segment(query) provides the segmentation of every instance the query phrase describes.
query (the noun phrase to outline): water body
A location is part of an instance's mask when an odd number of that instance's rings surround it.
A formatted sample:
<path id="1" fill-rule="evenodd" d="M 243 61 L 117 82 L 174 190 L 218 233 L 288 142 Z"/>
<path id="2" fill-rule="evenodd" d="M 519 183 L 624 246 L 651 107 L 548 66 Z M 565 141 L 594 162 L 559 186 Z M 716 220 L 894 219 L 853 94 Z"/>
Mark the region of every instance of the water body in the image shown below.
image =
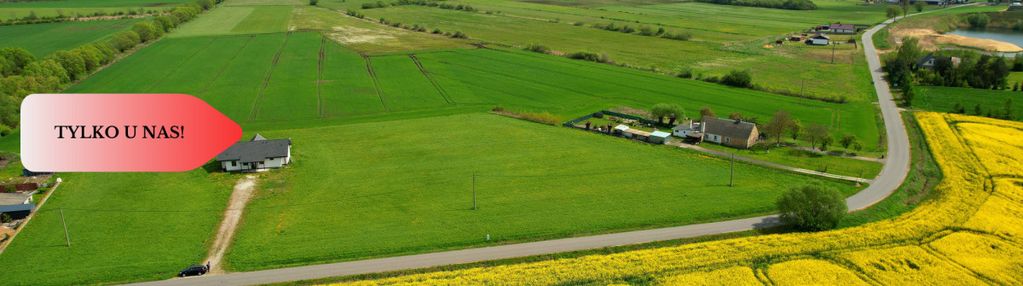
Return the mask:
<path id="1" fill-rule="evenodd" d="M 952 34 L 974 38 L 995 40 L 1014 44 L 1023 48 L 1023 32 L 1019 32 L 1008 30 L 983 30 L 961 29 L 959 30 L 955 30 L 949 33 Z M 1005 56 L 1013 56 L 1019 53 L 996 53 Z"/>

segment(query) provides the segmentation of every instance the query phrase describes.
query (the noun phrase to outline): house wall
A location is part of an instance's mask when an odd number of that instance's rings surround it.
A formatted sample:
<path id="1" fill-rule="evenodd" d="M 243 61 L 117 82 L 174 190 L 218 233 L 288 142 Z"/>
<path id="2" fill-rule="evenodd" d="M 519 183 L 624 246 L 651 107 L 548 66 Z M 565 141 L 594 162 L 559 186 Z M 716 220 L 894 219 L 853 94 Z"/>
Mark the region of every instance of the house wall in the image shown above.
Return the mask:
<path id="1" fill-rule="evenodd" d="M 242 164 L 238 163 L 235 161 L 223 161 L 222 164 L 222 169 L 229 172 L 240 171 L 242 170 Z M 232 163 L 234 163 L 233 167 Z"/>
<path id="2" fill-rule="evenodd" d="M 821 39 L 811 39 L 811 43 L 815 45 L 827 45 L 829 44 L 829 40 Z"/>
<path id="3" fill-rule="evenodd" d="M 709 141 L 715 143 L 721 144 L 723 141 L 723 136 L 716 134 L 711 134 L 709 133 L 704 135 L 704 140 Z"/>

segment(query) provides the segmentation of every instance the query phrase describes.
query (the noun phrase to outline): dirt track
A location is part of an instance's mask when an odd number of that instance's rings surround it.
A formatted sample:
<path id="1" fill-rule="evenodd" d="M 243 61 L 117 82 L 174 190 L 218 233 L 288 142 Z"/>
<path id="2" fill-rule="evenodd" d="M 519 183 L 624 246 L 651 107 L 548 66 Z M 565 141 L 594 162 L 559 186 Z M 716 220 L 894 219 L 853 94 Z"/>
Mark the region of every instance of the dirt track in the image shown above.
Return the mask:
<path id="1" fill-rule="evenodd" d="M 239 180 L 234 187 L 232 194 L 230 198 L 228 207 L 224 214 L 224 217 L 217 232 L 216 238 L 209 252 L 207 260 L 211 266 L 210 273 L 224 273 L 221 263 L 222 259 L 232 240 L 233 236 L 242 216 L 244 208 L 254 193 L 257 178 L 253 175 L 248 175 L 244 178 Z"/>

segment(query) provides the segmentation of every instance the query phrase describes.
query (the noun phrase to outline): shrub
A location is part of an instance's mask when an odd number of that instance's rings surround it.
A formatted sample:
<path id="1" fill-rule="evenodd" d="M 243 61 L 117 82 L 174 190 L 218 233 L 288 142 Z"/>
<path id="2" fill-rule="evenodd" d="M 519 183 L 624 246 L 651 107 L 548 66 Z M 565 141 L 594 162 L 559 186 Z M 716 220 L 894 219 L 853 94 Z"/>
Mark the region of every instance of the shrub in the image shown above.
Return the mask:
<path id="1" fill-rule="evenodd" d="M 468 37 L 468 36 L 460 31 L 456 31 L 455 33 L 451 35 L 452 38 L 461 39 L 467 39 Z"/>
<path id="2" fill-rule="evenodd" d="M 309 5 L 312 6 L 317 6 L 318 2 L 318 0 L 309 0 Z"/>
<path id="3" fill-rule="evenodd" d="M 690 40 L 692 37 L 691 33 L 686 32 L 679 32 L 675 33 L 665 33 L 660 37 L 673 40 L 686 41 Z"/>
<path id="4" fill-rule="evenodd" d="M 677 75 L 677 77 L 687 79 L 692 79 L 694 75 L 692 69 L 687 67 L 688 68 L 683 68 Z"/>
<path id="5" fill-rule="evenodd" d="M 519 113 L 519 118 L 539 123 L 551 125 L 558 125 L 563 121 L 559 117 L 548 112 L 537 113 L 529 112 Z"/>
<path id="6" fill-rule="evenodd" d="M 737 87 L 748 88 L 752 87 L 752 76 L 749 71 L 741 71 L 733 70 L 726 75 L 721 78 L 721 83 L 727 85 Z"/>
<path id="7" fill-rule="evenodd" d="M 547 53 L 551 50 L 546 46 L 537 44 L 529 44 L 525 49 L 525 50 L 538 53 Z"/>
<path id="8" fill-rule="evenodd" d="M 986 14 L 978 13 L 967 16 L 967 21 L 971 28 L 978 29 L 983 29 L 987 28 L 987 27 L 990 22 L 990 17 Z"/>
<path id="9" fill-rule="evenodd" d="M 799 229 L 813 231 L 827 230 L 835 228 L 847 212 L 844 196 L 838 191 L 817 185 L 811 185 L 788 190 L 777 202 L 782 222 L 792 225 Z"/>
<path id="10" fill-rule="evenodd" d="M 599 54 L 591 52 L 575 52 L 567 55 L 568 58 L 582 60 L 595 62 L 602 63 L 607 63 L 611 62 L 605 54 Z"/>

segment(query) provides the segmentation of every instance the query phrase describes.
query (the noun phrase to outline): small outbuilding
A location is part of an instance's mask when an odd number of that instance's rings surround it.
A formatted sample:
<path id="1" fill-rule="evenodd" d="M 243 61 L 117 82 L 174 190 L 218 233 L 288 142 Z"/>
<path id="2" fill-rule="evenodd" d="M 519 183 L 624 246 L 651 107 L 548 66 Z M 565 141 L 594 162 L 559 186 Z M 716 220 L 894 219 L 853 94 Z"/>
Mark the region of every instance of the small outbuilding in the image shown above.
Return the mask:
<path id="1" fill-rule="evenodd" d="M 257 133 L 251 140 L 236 143 L 215 158 L 221 164 L 223 170 L 231 172 L 242 171 L 255 171 L 279 168 L 291 163 L 291 139 L 268 139 Z"/>
<path id="2" fill-rule="evenodd" d="M 671 133 L 660 131 L 653 131 L 648 138 L 647 142 L 655 144 L 666 144 L 669 140 Z"/>
<path id="3" fill-rule="evenodd" d="M 828 26 L 828 27 L 831 33 L 836 34 L 855 34 L 857 29 L 856 29 L 855 25 L 851 24 L 832 24 Z"/>
<path id="4" fill-rule="evenodd" d="M 30 192 L 0 193 L 0 212 L 9 216 L 13 219 L 22 219 L 26 217 L 34 210 L 35 206 L 32 196 L 37 192 L 34 191 Z"/>
<path id="5" fill-rule="evenodd" d="M 825 46 L 830 44 L 831 39 L 827 35 L 820 33 L 818 33 L 818 34 L 814 36 L 809 38 L 806 40 L 806 44 L 813 45 Z"/>

